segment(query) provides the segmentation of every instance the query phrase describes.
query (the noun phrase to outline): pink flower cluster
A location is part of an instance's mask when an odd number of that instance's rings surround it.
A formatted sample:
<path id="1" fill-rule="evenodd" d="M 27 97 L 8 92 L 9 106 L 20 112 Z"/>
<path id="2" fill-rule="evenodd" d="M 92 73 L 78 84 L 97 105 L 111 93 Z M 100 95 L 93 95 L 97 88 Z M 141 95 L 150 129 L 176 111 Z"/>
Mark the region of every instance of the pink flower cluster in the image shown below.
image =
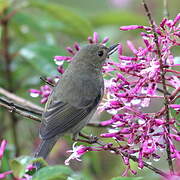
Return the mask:
<path id="1" fill-rule="evenodd" d="M 166 150 L 166 136 L 168 139 L 170 144 L 171 158 L 176 158 L 180 159 L 180 151 L 175 148 L 174 141 L 180 141 L 180 134 L 176 126 L 177 123 L 175 118 L 171 117 L 168 124 L 171 129 L 171 133 L 168 133 L 164 106 L 159 111 L 151 112 L 146 112 L 146 107 L 151 107 L 153 104 L 152 99 L 158 99 L 163 102 L 164 100 L 163 92 L 162 94 L 157 91 L 162 88 L 162 79 L 159 58 L 151 27 L 140 26 L 136 25 L 129 26 L 124 26 L 119 29 L 122 30 L 127 30 L 142 29 L 146 32 L 141 32 L 141 36 L 144 43 L 144 47 L 136 47 L 131 41 L 127 41 L 127 45 L 133 55 L 131 56 L 124 56 L 121 43 L 119 46 L 118 51 L 119 61 L 110 61 L 104 68 L 104 73 L 113 78 L 105 80 L 106 94 L 99 108 L 102 112 L 103 109 L 112 114 L 112 118 L 109 120 L 101 122 L 101 125 L 106 126 L 111 126 L 107 133 L 100 134 L 101 138 L 111 138 L 113 143 L 114 139 L 117 143 L 117 148 L 121 152 L 138 157 L 138 164 L 139 168 L 144 168 L 144 162 L 160 160 L 161 156 Z M 155 25 L 158 36 L 158 44 L 160 48 L 165 72 L 169 72 L 165 75 L 166 85 L 174 90 L 170 93 L 169 100 L 169 107 L 179 111 L 180 105 L 176 104 L 173 104 L 178 97 L 178 93 L 180 90 L 179 72 L 170 68 L 175 67 L 180 65 L 175 63 L 171 48 L 180 45 L 178 39 L 180 36 L 180 28 L 178 24 L 180 18 L 180 14 L 173 20 L 162 19 L 160 26 Z M 124 162 L 128 167 L 124 174 L 129 170 L 134 174 L 136 173 L 130 167 L 129 158 L 124 156 Z M 104 152 L 105 147 L 93 146 Z M 86 152 L 79 154 L 74 150 L 73 155 L 78 154 L 77 158 Z M 82 150 L 79 145 L 78 151 Z"/>
<path id="2" fill-rule="evenodd" d="M 171 159 L 176 158 L 180 159 L 180 151 L 175 148 L 174 141 L 180 141 L 180 134 L 176 126 L 178 123 L 174 117 L 171 116 L 168 123 L 166 119 L 166 110 L 164 106 L 159 110 L 152 112 L 146 112 L 148 107 L 152 107 L 153 105 L 152 99 L 159 99 L 162 103 L 164 100 L 164 94 L 163 94 L 161 70 L 159 56 L 154 38 L 154 34 L 151 27 L 135 25 L 125 26 L 120 27 L 120 30 L 125 31 L 139 29 L 145 31 L 140 34 L 144 45 L 141 47 L 136 47 L 131 41 L 127 40 L 127 46 L 132 53 L 132 56 L 123 55 L 123 49 L 120 43 L 118 47 L 118 60 L 106 63 L 103 69 L 104 75 L 108 77 L 105 81 L 106 94 L 98 110 L 104 110 L 113 115 L 112 118 L 106 121 L 101 122 L 101 125 L 106 126 L 110 126 L 107 133 L 100 134 L 101 138 L 111 138 L 112 142 L 117 141 L 117 146 L 116 147 L 120 152 L 135 156 L 138 158 L 138 164 L 139 168 L 144 168 L 144 162 L 155 160 L 153 161 L 158 161 L 163 153 L 166 148 L 167 137 L 170 144 Z M 160 49 L 163 63 L 163 68 L 165 72 L 165 76 L 166 86 L 171 88 L 172 90 L 168 96 L 169 105 L 168 107 L 178 111 L 180 110 L 180 105 L 175 103 L 178 97 L 178 93 L 180 90 L 180 73 L 172 68 L 179 66 L 174 60 L 174 57 L 172 53 L 172 47 L 180 45 L 178 39 L 180 36 L 180 26 L 178 25 L 180 18 L 180 14 L 178 14 L 174 20 L 163 19 L 159 26 L 155 24 L 155 30 L 158 36 L 158 45 Z M 70 156 L 65 162 L 65 164 L 69 164 L 70 159 L 78 159 L 85 153 L 91 151 L 101 151 L 108 150 L 110 151 L 112 144 L 107 144 L 104 146 L 97 146 L 87 147 L 81 145 L 77 147 L 73 146 L 72 154 Z M 79 44 L 75 43 L 72 48 L 67 46 L 67 50 L 70 56 L 54 56 L 55 61 L 58 66 L 58 72 L 63 75 L 64 69 L 63 65 L 64 61 L 71 61 L 76 52 L 80 50 Z M 42 97 L 41 103 L 45 103 L 51 91 L 51 86 L 45 85 L 39 90 L 32 89 L 30 91 L 34 96 L 41 95 Z M 108 40 L 107 36 L 101 43 L 98 34 L 95 32 L 93 37 L 88 37 L 89 43 L 99 43 L 105 44 Z M 127 166 L 124 176 L 130 170 L 133 174 L 137 173 L 131 169 L 128 157 L 124 157 L 124 162 Z M 56 83 L 60 76 L 47 80 L 52 83 Z M 167 125 L 170 126 L 171 132 L 168 132 Z"/>

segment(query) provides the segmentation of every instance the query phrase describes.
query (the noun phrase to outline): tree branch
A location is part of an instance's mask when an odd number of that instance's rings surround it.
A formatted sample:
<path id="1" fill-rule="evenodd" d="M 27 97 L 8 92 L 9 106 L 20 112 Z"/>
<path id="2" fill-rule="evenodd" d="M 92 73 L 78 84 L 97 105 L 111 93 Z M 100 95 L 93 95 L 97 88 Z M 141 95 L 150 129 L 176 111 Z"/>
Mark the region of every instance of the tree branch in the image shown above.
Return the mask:
<path id="1" fill-rule="evenodd" d="M 43 110 L 43 108 L 31 102 L 16 95 L 12 93 L 11 93 L 8 91 L 0 87 L 0 94 L 7 97 L 9 99 L 17 103 L 18 104 L 23 105 L 21 106 L 25 107 L 23 106 L 28 107 L 31 109 L 35 109 L 34 110 L 42 112 Z"/>
<path id="2" fill-rule="evenodd" d="M 166 145 L 167 158 L 169 166 L 171 172 L 174 173 L 173 163 L 172 163 L 170 147 L 170 143 L 168 137 L 170 133 L 170 124 L 169 126 L 170 119 L 169 106 L 168 93 L 166 85 L 165 75 L 166 71 L 165 72 L 164 67 L 161 52 L 158 42 L 158 35 L 157 35 L 153 19 L 152 20 L 151 14 L 145 1 L 146 0 L 142 0 L 148 18 L 151 26 L 152 27 L 152 31 L 154 35 L 154 42 L 155 42 L 158 55 L 159 59 L 160 65 L 161 76 L 163 89 L 164 101 L 166 116 L 166 125 L 167 133 L 165 137 Z"/>
<path id="3" fill-rule="evenodd" d="M 86 138 L 86 140 L 82 139 L 76 139 L 76 141 L 83 142 L 90 144 L 94 144 L 95 143 L 99 144 L 101 146 L 106 147 L 106 150 L 112 151 L 119 155 L 126 157 L 138 163 L 139 160 L 138 159 L 136 156 L 130 155 L 127 153 L 119 150 L 119 147 L 116 147 L 110 146 L 107 144 L 101 141 L 100 141 L 98 137 L 93 137 L 85 135 L 85 137 L 81 132 L 80 135 L 81 136 L 85 138 Z M 144 166 L 149 169 L 156 173 L 157 174 L 158 174 L 166 178 L 170 177 L 165 173 L 159 169 L 158 169 L 155 167 L 143 161 Z"/>
<path id="4" fill-rule="evenodd" d="M 0 94 L 6 95 L 4 96 L 8 97 L 6 98 L 0 97 L 0 106 L 1 106 L 7 109 L 11 112 L 14 112 L 18 114 L 33 120 L 39 122 L 41 122 L 41 117 L 43 110 L 41 107 L 31 102 L 13 94 L 1 88 L 0 89 Z M 97 127 L 101 128 L 110 127 L 112 126 L 106 126 L 99 124 L 101 123 L 95 123 L 94 122 L 86 124 L 91 127 Z M 11 100 L 7 99 L 7 98 L 11 98 Z M 21 104 L 23 104 L 24 101 L 24 105 Z M 19 105 L 20 103 L 21 105 Z M 1 91 L 2 90 L 4 91 Z M 37 108 L 39 109 L 36 109 Z"/>
<path id="5" fill-rule="evenodd" d="M 169 19 L 169 15 L 168 4 L 167 0 L 164 0 L 164 16 Z"/>

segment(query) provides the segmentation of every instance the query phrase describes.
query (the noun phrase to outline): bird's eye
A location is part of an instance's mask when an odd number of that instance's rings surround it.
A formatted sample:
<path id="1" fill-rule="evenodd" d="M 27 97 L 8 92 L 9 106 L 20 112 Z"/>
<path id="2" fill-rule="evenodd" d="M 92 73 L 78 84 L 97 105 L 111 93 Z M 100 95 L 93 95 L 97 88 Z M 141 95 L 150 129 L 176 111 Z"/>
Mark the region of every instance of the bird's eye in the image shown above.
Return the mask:
<path id="1" fill-rule="evenodd" d="M 99 50 L 101 51 L 98 51 L 98 56 L 101 57 L 104 55 L 104 51 L 103 50 Z"/>

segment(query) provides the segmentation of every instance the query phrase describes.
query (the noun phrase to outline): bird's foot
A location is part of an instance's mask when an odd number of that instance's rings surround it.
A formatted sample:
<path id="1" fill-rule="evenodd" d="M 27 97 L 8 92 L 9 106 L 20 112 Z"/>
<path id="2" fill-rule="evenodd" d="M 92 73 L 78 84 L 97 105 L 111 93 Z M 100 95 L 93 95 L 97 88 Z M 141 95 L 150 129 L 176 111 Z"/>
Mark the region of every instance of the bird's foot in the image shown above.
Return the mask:
<path id="1" fill-rule="evenodd" d="M 92 144 L 97 143 L 97 142 L 99 138 L 96 136 L 89 135 L 91 136 L 89 136 L 80 132 L 79 135 L 80 136 L 86 139 L 81 139 L 77 137 L 79 136 L 75 135 L 73 137 L 74 142 L 75 141 L 84 142 L 90 144 Z"/>

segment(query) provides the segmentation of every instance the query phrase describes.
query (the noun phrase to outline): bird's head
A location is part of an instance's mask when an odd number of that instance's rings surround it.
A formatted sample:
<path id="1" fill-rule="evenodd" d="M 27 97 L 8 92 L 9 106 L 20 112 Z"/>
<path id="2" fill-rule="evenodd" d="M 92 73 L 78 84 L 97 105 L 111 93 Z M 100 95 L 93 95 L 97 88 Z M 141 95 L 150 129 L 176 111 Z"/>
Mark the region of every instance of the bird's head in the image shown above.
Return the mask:
<path id="1" fill-rule="evenodd" d="M 86 64 L 90 64 L 95 66 L 98 67 L 102 67 L 102 66 L 107 58 L 109 58 L 110 55 L 114 53 L 117 49 L 118 44 L 113 45 L 109 47 L 109 48 L 101 44 L 90 44 L 81 48 L 79 52 L 76 54 L 75 59 L 81 61 L 85 62 Z"/>

